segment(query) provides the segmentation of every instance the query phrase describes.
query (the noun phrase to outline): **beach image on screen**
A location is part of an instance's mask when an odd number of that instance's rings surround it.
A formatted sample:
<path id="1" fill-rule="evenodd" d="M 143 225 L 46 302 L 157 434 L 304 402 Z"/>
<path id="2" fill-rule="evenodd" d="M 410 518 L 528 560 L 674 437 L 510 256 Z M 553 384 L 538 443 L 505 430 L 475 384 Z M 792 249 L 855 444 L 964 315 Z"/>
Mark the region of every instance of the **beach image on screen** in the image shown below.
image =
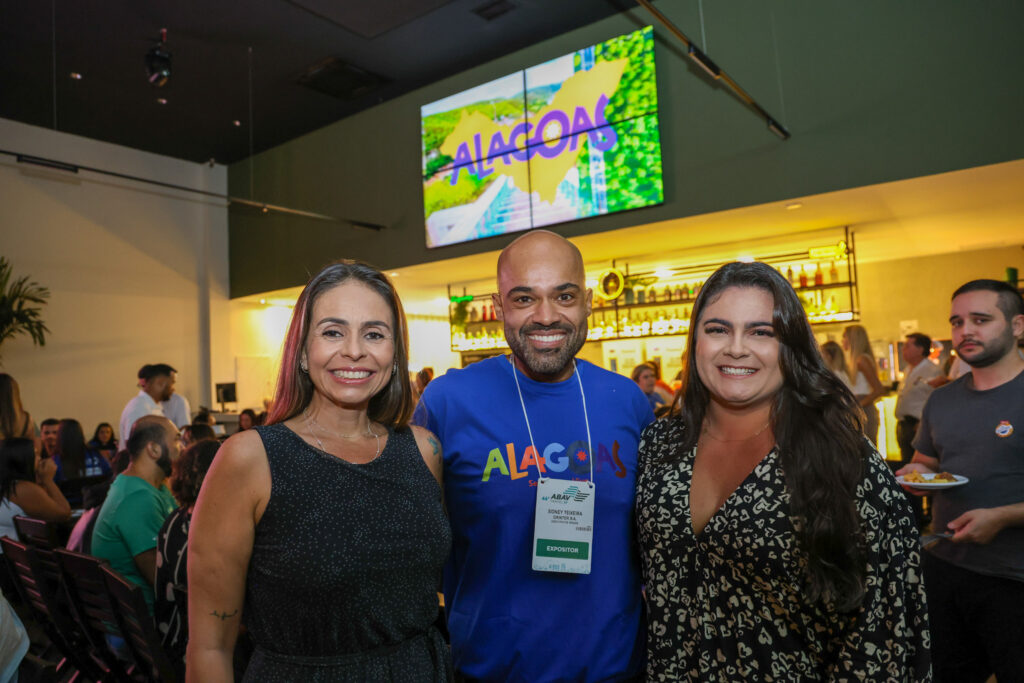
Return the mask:
<path id="1" fill-rule="evenodd" d="M 427 246 L 436 247 L 660 203 L 663 196 L 652 29 L 647 27 L 467 90 L 422 107 L 423 183 Z"/>

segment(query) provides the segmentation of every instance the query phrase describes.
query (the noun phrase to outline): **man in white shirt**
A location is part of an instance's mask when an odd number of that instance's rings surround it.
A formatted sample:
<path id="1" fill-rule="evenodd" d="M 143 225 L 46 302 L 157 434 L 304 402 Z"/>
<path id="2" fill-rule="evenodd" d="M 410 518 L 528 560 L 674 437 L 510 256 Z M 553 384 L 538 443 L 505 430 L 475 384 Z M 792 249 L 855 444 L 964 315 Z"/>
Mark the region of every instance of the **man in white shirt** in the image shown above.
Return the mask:
<path id="1" fill-rule="evenodd" d="M 181 394 L 175 391 L 169 398 L 161 402 L 161 407 L 164 413 L 179 430 L 185 426 L 190 425 L 192 420 L 191 415 L 191 409 L 188 400 Z M 140 388 L 145 381 L 142 377 L 142 370 L 140 370 Z"/>
<path id="2" fill-rule="evenodd" d="M 147 364 L 140 369 L 139 373 L 140 389 L 139 393 L 126 404 L 120 419 L 119 426 L 122 443 L 126 443 L 130 437 L 132 427 L 139 418 L 148 415 L 167 417 L 161 405 L 173 395 L 176 378 L 176 370 L 168 364 Z"/>
<path id="3" fill-rule="evenodd" d="M 935 388 L 931 381 L 943 375 L 942 370 L 928 359 L 931 349 L 931 337 L 921 333 L 912 333 L 906 337 L 902 350 L 902 356 L 907 365 L 904 375 L 899 387 L 895 411 L 897 440 L 901 453 L 901 461 L 897 467 L 901 468 L 909 464 L 914 454 L 913 442 L 926 401 Z M 922 497 L 908 495 L 920 529 L 928 522 L 923 510 Z"/>

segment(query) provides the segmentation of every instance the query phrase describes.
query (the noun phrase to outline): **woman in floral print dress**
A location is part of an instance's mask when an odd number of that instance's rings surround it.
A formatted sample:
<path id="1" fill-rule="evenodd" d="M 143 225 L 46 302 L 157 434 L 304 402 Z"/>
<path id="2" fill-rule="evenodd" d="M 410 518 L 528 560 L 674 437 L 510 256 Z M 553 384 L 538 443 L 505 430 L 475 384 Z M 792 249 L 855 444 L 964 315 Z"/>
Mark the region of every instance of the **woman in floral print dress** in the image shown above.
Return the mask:
<path id="1" fill-rule="evenodd" d="M 648 678 L 661 681 L 925 681 L 931 679 L 927 614 L 919 567 L 919 539 L 911 510 L 889 470 L 860 430 L 860 412 L 850 391 L 824 366 L 804 311 L 792 287 L 773 269 L 761 263 L 733 263 L 722 267 L 707 281 L 693 309 L 682 390 L 670 416 L 648 427 L 641 442 L 636 511 L 648 606 Z"/>

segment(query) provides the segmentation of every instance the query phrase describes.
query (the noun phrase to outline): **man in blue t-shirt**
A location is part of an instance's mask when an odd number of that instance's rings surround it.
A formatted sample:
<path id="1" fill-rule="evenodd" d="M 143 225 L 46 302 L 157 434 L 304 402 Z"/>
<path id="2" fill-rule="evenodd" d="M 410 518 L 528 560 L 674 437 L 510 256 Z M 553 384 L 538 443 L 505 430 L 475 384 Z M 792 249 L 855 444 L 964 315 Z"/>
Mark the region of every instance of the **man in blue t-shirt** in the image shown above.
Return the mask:
<path id="1" fill-rule="evenodd" d="M 586 289 L 582 255 L 572 243 L 549 231 L 532 231 L 512 242 L 498 259 L 498 291 L 492 300 L 512 353 L 485 360 L 437 378 L 427 386 L 413 420 L 437 434 L 444 448 L 444 491 L 453 530 L 453 547 L 443 580 L 454 667 L 462 679 L 489 681 L 621 681 L 642 677 L 645 646 L 639 560 L 635 548 L 633 514 L 638 440 L 654 416 L 646 398 L 633 381 L 574 358 L 586 339 L 592 292 Z M 552 480 L 593 481 L 595 494 L 589 574 L 534 570 L 534 525 L 539 473 Z"/>

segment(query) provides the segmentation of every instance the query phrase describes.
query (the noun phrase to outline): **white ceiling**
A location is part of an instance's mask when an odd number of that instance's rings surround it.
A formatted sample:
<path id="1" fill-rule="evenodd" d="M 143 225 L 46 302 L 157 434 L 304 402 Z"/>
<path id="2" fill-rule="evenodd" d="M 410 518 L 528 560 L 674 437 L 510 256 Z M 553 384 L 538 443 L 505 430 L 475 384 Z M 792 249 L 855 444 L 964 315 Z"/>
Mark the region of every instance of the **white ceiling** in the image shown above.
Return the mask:
<path id="1" fill-rule="evenodd" d="M 1005 163 L 805 197 L 796 197 L 761 205 L 572 238 L 584 255 L 589 273 L 601 271 L 615 259 L 628 262 L 631 270 L 646 270 L 678 264 L 681 260 L 713 263 L 736 259 L 750 249 L 784 244 L 803 249 L 833 234 L 836 227 L 849 226 L 855 231 L 857 262 L 863 263 L 1024 244 L 1024 159 Z M 475 294 L 492 290 L 497 251 L 402 268 L 391 273 L 408 313 L 445 316 L 448 283 Z M 284 303 L 294 302 L 302 288 L 294 288 L 244 298 Z M 786 209 L 796 202 L 801 208 Z"/>

